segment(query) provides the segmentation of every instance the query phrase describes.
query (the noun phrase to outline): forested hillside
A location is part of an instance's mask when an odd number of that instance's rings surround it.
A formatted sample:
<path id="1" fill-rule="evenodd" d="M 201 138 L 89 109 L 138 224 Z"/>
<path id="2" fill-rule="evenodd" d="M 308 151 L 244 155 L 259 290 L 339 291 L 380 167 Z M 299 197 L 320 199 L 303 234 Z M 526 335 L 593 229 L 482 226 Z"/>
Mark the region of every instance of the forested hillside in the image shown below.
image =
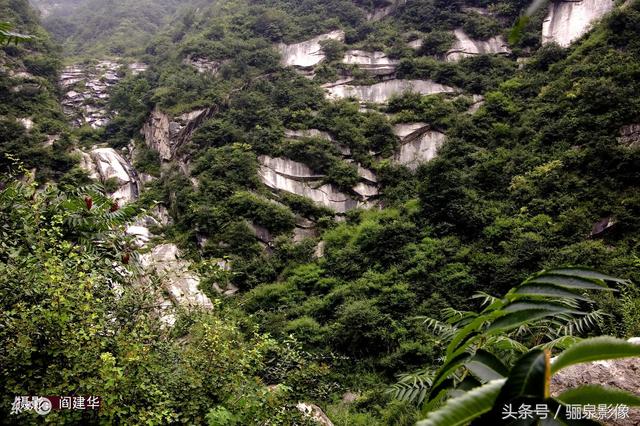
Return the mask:
<path id="1" fill-rule="evenodd" d="M 589 337 L 607 335 L 626 339 L 640 334 L 640 180 L 640 2 L 531 2 L 523 0 L 373 0 L 78 1 L 58 2 L 34 1 L 58 44 L 52 42 L 25 1 L 8 0 L 0 4 L 3 18 L 34 39 L 2 48 L 0 151 L 3 170 L 1 264 L 3 366 L 2 411 L 14 395 L 101 394 L 108 406 L 98 414 L 102 422 L 244 424 L 306 424 L 298 403 L 318 405 L 335 425 L 411 425 L 434 411 L 446 398 L 497 379 L 477 373 L 466 359 L 490 361 L 501 378 L 523 366 L 528 355 L 550 368 L 548 358 L 583 342 L 586 351 L 622 343 L 589 346 Z M 78 87 L 99 85 L 81 74 L 104 58 L 123 63 L 98 92 L 110 118 L 103 125 L 74 127 L 57 101 L 84 96 Z M 62 47 L 84 67 L 65 71 L 72 85 L 58 84 Z M 51 413 L 54 422 L 98 421 L 84 413 Z M 576 23 L 567 18 L 580 14 L 590 19 Z"/>

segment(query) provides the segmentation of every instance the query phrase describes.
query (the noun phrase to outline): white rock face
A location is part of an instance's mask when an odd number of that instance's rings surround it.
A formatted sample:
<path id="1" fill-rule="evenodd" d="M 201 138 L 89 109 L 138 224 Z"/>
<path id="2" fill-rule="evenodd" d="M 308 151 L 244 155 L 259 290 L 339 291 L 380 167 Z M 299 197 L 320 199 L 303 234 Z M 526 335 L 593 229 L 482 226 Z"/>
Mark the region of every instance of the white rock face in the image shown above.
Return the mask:
<path id="1" fill-rule="evenodd" d="M 33 128 L 34 124 L 33 120 L 29 118 L 21 118 L 17 119 L 17 121 L 24 126 L 26 130 L 30 130 Z"/>
<path id="2" fill-rule="evenodd" d="M 407 0 L 391 0 L 390 2 L 391 4 L 385 7 L 377 9 L 367 15 L 367 19 L 374 22 L 382 19 L 390 15 L 396 11 L 399 7 L 407 3 Z"/>
<path id="3" fill-rule="evenodd" d="M 285 129 L 285 137 L 292 139 L 315 138 L 319 138 L 324 139 L 330 141 L 334 141 L 333 137 L 329 133 L 315 129 L 295 130 Z"/>
<path id="4" fill-rule="evenodd" d="M 429 80 L 396 80 L 386 81 L 369 86 L 362 86 L 340 85 L 330 87 L 326 87 L 329 97 L 333 99 L 349 98 L 352 97 L 364 102 L 379 103 L 385 103 L 392 97 L 396 95 L 400 95 L 406 92 L 414 92 L 424 95 L 428 95 L 442 93 L 452 93 L 456 91 L 454 88 L 442 85 Z"/>
<path id="5" fill-rule="evenodd" d="M 456 39 L 451 49 L 446 53 L 445 58 L 447 62 L 454 62 L 466 57 L 485 54 L 502 54 L 507 55 L 511 53 L 507 43 L 502 36 L 493 37 L 485 41 L 472 40 L 462 29 L 456 29 L 454 32 Z"/>
<path id="6" fill-rule="evenodd" d="M 172 159 L 177 149 L 181 144 L 190 139 L 194 131 L 206 120 L 213 114 L 215 108 L 202 109 L 183 114 L 173 119 L 157 108 L 152 111 L 151 115 L 143 127 L 140 132 L 144 137 L 147 145 L 158 152 L 162 160 L 168 161 Z"/>
<path id="7" fill-rule="evenodd" d="M 155 271 L 162 280 L 164 286 L 171 300 L 175 305 L 191 307 L 201 307 L 210 309 L 214 306 L 206 295 L 198 289 L 200 279 L 196 274 L 189 270 L 190 263 L 180 258 L 180 253 L 178 247 L 173 244 L 163 244 L 153 248 L 151 252 L 141 256 L 141 263 L 144 267 Z"/>
<path id="8" fill-rule="evenodd" d="M 127 66 L 131 71 L 133 75 L 137 75 L 142 73 L 144 72 L 148 69 L 148 65 L 143 63 L 131 63 Z"/>
<path id="9" fill-rule="evenodd" d="M 91 178 L 103 182 L 110 180 L 115 179 L 119 187 L 111 196 L 122 205 L 133 201 L 139 196 L 139 185 L 136 172 L 127 160 L 126 160 L 112 148 L 98 148 L 86 153 L 82 153 L 81 163 L 81 167 L 88 172 Z"/>
<path id="10" fill-rule="evenodd" d="M 287 192 L 308 198 L 320 205 L 331 209 L 340 214 L 357 207 L 367 207 L 369 203 L 357 201 L 347 194 L 342 193 L 333 184 L 322 184 L 321 180 L 324 176 L 313 172 L 309 167 L 304 164 L 284 158 L 275 158 L 267 156 L 259 156 L 260 166 L 259 175 L 263 183 L 270 188 Z"/>
<path id="11" fill-rule="evenodd" d="M 567 47 L 574 41 L 580 38 L 589 31 L 594 23 L 614 8 L 614 0 L 571 0 L 553 1 L 549 7 L 549 11 L 543 24 L 542 35 L 542 44 L 555 42 L 561 46 Z"/>
<path id="12" fill-rule="evenodd" d="M 442 133 L 430 130 L 430 127 L 425 123 L 407 123 L 394 126 L 394 132 L 401 140 L 401 145 L 399 150 L 394 157 L 394 162 L 405 166 L 414 171 L 419 165 L 429 161 L 437 156 L 437 150 L 445 143 L 446 136 Z"/>
<path id="13" fill-rule="evenodd" d="M 346 64 L 356 65 L 360 68 L 374 75 L 387 75 L 395 73 L 397 64 L 400 62 L 396 60 L 389 59 L 385 53 L 380 51 L 373 52 L 369 52 L 361 50 L 348 50 L 342 62 Z"/>
<path id="14" fill-rule="evenodd" d="M 407 45 L 411 48 L 416 50 L 421 48 L 424 42 L 423 43 L 423 39 L 419 38 L 420 39 L 413 40 L 407 43 Z"/>
<path id="15" fill-rule="evenodd" d="M 344 41 L 345 37 L 344 31 L 340 30 L 336 30 L 329 33 L 321 35 L 303 42 L 289 45 L 281 44 L 277 46 L 282 56 L 282 64 L 285 66 L 293 66 L 303 68 L 310 68 L 320 63 L 325 57 L 321 47 L 320 42 L 326 40 L 333 40 Z"/>

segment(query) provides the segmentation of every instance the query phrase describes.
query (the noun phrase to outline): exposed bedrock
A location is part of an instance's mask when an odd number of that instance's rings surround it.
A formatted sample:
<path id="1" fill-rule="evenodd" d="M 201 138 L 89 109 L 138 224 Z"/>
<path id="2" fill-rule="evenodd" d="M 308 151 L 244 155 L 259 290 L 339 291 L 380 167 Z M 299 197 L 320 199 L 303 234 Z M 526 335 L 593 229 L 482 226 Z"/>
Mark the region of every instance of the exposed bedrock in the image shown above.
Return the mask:
<path id="1" fill-rule="evenodd" d="M 550 385 L 551 395 L 556 396 L 565 391 L 585 385 L 598 385 L 626 391 L 636 395 L 640 394 L 640 358 L 636 357 L 593 362 L 574 365 L 564 369 L 552 376 Z M 623 426 L 640 424 L 640 410 L 636 408 L 631 408 L 628 413 L 628 417 L 624 419 L 617 419 L 611 418 L 607 419 L 606 424 Z M 631 338 L 628 342 L 640 344 L 640 338 Z"/>
<path id="2" fill-rule="evenodd" d="M 207 73 L 212 75 L 216 75 L 223 64 L 223 62 L 209 59 L 204 57 L 199 57 L 188 55 L 183 61 L 184 64 L 194 67 L 199 73 Z"/>
<path id="3" fill-rule="evenodd" d="M 631 124 L 622 127 L 620 131 L 620 136 L 618 139 L 619 143 L 629 148 L 636 148 L 640 147 L 640 124 Z"/>
<path id="4" fill-rule="evenodd" d="M 392 14 L 401 6 L 407 3 L 407 0 L 391 0 L 389 5 L 381 8 L 376 9 L 367 15 L 367 19 L 370 21 L 378 21 Z"/>
<path id="5" fill-rule="evenodd" d="M 119 82 L 121 78 L 118 72 L 124 64 L 116 61 L 103 60 L 94 65 L 74 65 L 66 67 L 61 74 L 59 81 L 60 85 L 65 91 L 62 100 L 63 111 L 68 117 L 73 125 L 77 127 L 88 125 L 94 128 L 98 128 L 106 126 L 112 117 L 107 108 L 109 98 L 110 88 Z M 144 72 L 149 66 L 142 63 L 132 63 L 127 66 L 134 75 Z"/>
<path id="6" fill-rule="evenodd" d="M 500 54 L 507 55 L 511 53 L 507 43 L 502 36 L 496 36 L 484 41 L 480 40 L 473 40 L 461 29 L 456 29 L 454 33 L 456 40 L 451 48 L 445 55 L 446 60 L 450 62 L 458 61 L 466 57 L 487 54 Z"/>
<path id="7" fill-rule="evenodd" d="M 405 166 L 414 171 L 419 165 L 429 161 L 436 157 L 438 149 L 442 146 L 446 139 L 446 135 L 440 132 L 431 130 L 429 125 L 425 123 L 406 123 L 394 125 L 394 133 L 401 139 L 401 144 L 399 149 L 394 156 L 394 162 Z"/>
<path id="8" fill-rule="evenodd" d="M 158 152 L 163 161 L 170 161 L 174 156 L 177 149 L 184 143 L 190 140 L 194 132 L 201 124 L 212 116 L 214 112 L 214 108 L 202 109 L 183 114 L 173 119 L 157 108 L 153 110 L 150 117 L 141 129 L 141 133 L 144 137 L 147 145 Z"/>
<path id="9" fill-rule="evenodd" d="M 310 68 L 320 63 L 325 57 L 320 42 L 331 39 L 334 40 L 344 41 L 345 37 L 344 31 L 340 30 L 336 30 L 329 33 L 318 36 L 306 41 L 294 44 L 279 44 L 277 47 L 282 56 L 282 64 L 285 66 L 293 66 L 303 68 Z"/>
<path id="10" fill-rule="evenodd" d="M 343 63 L 357 66 L 361 69 L 375 75 L 389 75 L 395 73 L 399 61 L 395 60 L 389 59 L 385 53 L 380 51 L 369 52 L 361 50 L 348 50 L 344 56 Z"/>
<path id="11" fill-rule="evenodd" d="M 208 297 L 198 288 L 200 281 L 199 277 L 193 272 L 188 269 L 190 265 L 188 261 L 181 259 L 180 253 L 178 247 L 173 244 L 163 244 L 155 247 L 149 253 L 141 255 L 141 263 L 144 268 L 154 271 L 160 277 L 171 301 L 178 306 L 212 308 L 212 304 Z"/>
<path id="12" fill-rule="evenodd" d="M 614 0 L 564 0 L 560 1 L 553 1 L 549 7 L 547 16 L 543 24 L 542 35 L 542 44 L 555 42 L 561 46 L 566 47 L 589 31 L 594 23 L 601 18 L 608 12 L 612 10 L 614 6 Z"/>
<path id="13" fill-rule="evenodd" d="M 428 80 L 401 80 L 395 79 L 382 82 L 368 86 L 354 86 L 346 84 L 329 86 L 328 84 L 324 86 L 330 98 L 337 99 L 353 97 L 363 102 L 380 103 L 386 103 L 391 97 L 402 94 L 406 92 L 414 92 L 424 95 L 428 95 L 442 93 L 451 93 L 456 92 L 456 89 Z"/>
<path id="14" fill-rule="evenodd" d="M 103 183 L 114 180 L 117 184 L 118 188 L 111 196 L 121 204 L 125 204 L 134 201 L 139 195 L 139 182 L 136 172 L 129 162 L 126 160 L 112 148 L 97 148 L 88 153 L 82 152 L 81 162 L 80 163 L 81 167 L 89 173 L 90 177 Z"/>
<path id="15" fill-rule="evenodd" d="M 335 140 L 329 133 L 315 129 L 295 130 L 285 129 L 285 137 L 289 139 L 299 140 L 306 138 L 318 138 L 326 140 L 334 143 L 338 150 L 343 156 L 348 157 L 352 155 L 350 148 L 346 146 L 335 141 Z"/>
<path id="16" fill-rule="evenodd" d="M 357 207 L 370 207 L 368 200 L 360 201 L 351 196 L 340 191 L 335 185 L 322 183 L 323 175 L 316 173 L 304 164 L 284 158 L 277 158 L 266 156 L 259 156 L 260 165 L 259 176 L 264 184 L 271 189 L 284 191 L 308 198 L 320 205 L 331 209 L 338 213 L 343 213 Z M 358 186 L 356 188 L 367 194 L 374 191 Z M 365 197 L 374 196 L 373 195 L 361 195 Z"/>

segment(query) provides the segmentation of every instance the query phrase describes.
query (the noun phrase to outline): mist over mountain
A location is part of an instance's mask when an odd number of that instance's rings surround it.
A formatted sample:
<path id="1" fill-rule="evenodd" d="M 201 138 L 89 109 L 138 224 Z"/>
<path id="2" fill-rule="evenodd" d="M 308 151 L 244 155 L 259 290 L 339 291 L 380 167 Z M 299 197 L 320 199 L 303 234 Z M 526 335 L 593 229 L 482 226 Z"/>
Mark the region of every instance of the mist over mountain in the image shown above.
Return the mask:
<path id="1" fill-rule="evenodd" d="M 52 410 L 45 419 L 57 424 L 380 425 L 506 424 L 505 407 L 539 406 L 536 419 L 543 421 L 542 406 L 559 414 L 558 424 L 571 424 L 571 405 L 609 403 L 638 406 L 640 347 L 629 340 L 640 333 L 640 2 L 604 0 L 541 1 L 513 0 L 67 0 L 0 0 L 0 82 L 0 389 L 0 416 L 20 425 L 42 420 L 32 408 L 15 409 L 15 395 L 101 396 L 101 410 Z M 634 407 L 617 424 L 636 424 L 640 418 Z"/>

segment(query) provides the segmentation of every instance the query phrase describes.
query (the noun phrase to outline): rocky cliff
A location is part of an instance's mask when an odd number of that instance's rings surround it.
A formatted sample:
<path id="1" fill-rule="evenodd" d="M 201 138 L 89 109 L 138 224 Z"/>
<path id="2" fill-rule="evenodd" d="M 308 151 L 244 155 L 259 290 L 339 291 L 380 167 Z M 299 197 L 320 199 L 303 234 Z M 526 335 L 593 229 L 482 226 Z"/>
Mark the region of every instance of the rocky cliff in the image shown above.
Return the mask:
<path id="1" fill-rule="evenodd" d="M 551 2 L 547 16 L 543 24 L 542 35 L 542 42 L 547 43 L 554 42 L 564 47 L 568 46 L 574 41 L 581 37 L 591 29 L 595 21 L 601 18 L 608 12 L 612 10 L 614 6 L 614 0 L 561 0 Z"/>
<path id="2" fill-rule="evenodd" d="M 367 86 L 356 86 L 348 84 L 341 84 L 329 86 L 325 86 L 329 97 L 333 99 L 350 98 L 355 98 L 363 102 L 380 103 L 385 103 L 392 97 L 407 92 L 412 92 L 427 95 L 443 93 L 454 93 L 457 89 L 427 80 L 400 80 L 396 79 L 382 82 Z"/>
<path id="3" fill-rule="evenodd" d="M 325 40 L 335 40 L 344 41 L 345 35 L 344 31 L 340 30 L 336 30 L 329 33 L 320 35 L 309 40 L 294 44 L 279 44 L 278 48 L 282 56 L 282 64 L 285 66 L 292 66 L 304 69 L 312 68 L 326 58 L 325 57 L 320 43 Z"/>

